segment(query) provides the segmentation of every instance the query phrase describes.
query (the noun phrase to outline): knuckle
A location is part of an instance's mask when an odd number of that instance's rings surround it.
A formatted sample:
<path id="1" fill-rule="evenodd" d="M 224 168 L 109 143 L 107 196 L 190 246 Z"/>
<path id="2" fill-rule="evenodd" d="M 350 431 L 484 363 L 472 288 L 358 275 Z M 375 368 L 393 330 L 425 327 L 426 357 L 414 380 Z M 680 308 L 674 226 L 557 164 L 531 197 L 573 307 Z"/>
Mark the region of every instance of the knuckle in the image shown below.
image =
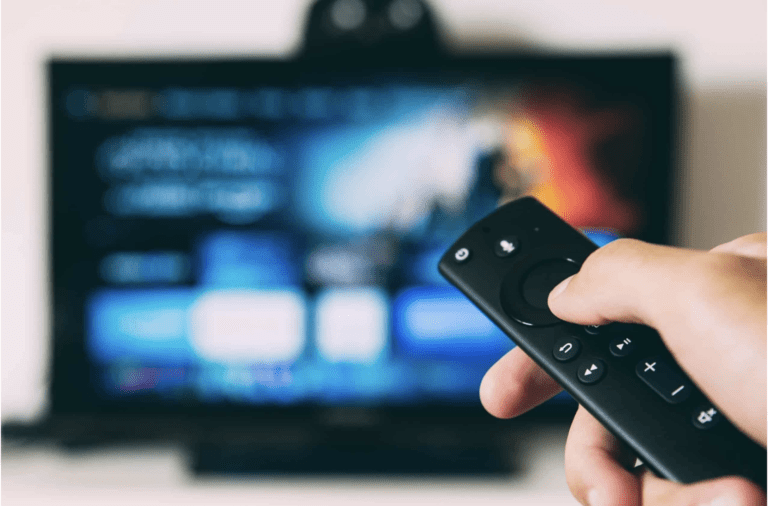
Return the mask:
<path id="1" fill-rule="evenodd" d="M 739 237 L 728 242 L 724 245 L 738 246 L 742 246 L 751 245 L 756 243 L 763 244 L 766 242 L 766 233 L 754 233 Z"/>
<path id="2" fill-rule="evenodd" d="M 724 255 L 703 254 L 692 257 L 690 266 L 692 278 L 697 281 L 700 289 L 709 289 L 722 283 L 724 279 L 731 278 L 746 270 L 757 261 L 753 259 L 734 255 Z"/>
<path id="3" fill-rule="evenodd" d="M 700 307 L 698 304 L 704 303 L 711 295 L 718 285 L 718 280 L 727 269 L 727 259 L 714 255 L 701 254 L 691 257 L 683 267 L 686 274 L 682 279 L 684 279 L 685 285 L 681 287 L 681 295 L 685 294 L 690 301 L 699 301 L 696 307 Z"/>
<path id="4" fill-rule="evenodd" d="M 766 232 L 761 232 L 759 233 L 754 233 L 739 237 L 732 241 L 740 245 L 745 245 L 757 243 L 763 244 L 766 243 Z"/>
<path id="5" fill-rule="evenodd" d="M 732 301 L 734 296 L 741 294 L 752 293 L 749 289 L 758 286 L 762 286 L 761 290 L 764 291 L 766 271 L 765 266 L 765 261 L 745 256 L 702 253 L 691 258 L 686 267 L 684 293 L 695 307 L 703 308 L 720 306 L 725 301 Z"/>
<path id="6" fill-rule="evenodd" d="M 714 253 L 727 253 L 744 256 L 765 258 L 768 245 L 766 242 L 766 233 L 755 233 L 743 236 L 717 246 L 710 251 Z"/>

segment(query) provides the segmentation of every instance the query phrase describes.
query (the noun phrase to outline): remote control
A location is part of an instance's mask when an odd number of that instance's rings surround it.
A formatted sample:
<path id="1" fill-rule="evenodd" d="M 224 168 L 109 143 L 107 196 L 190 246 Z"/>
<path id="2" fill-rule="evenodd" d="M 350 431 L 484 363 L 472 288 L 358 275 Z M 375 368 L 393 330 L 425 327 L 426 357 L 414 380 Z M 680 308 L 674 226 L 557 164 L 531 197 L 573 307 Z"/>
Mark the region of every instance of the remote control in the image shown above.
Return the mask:
<path id="1" fill-rule="evenodd" d="M 633 449 L 644 464 L 659 476 L 682 483 L 689 483 L 729 475 L 743 476 L 766 488 L 766 450 L 735 428 L 680 369 L 656 332 L 650 327 L 619 323 L 584 327 L 560 320 L 550 312 L 547 302 L 548 294 L 560 281 L 577 272 L 587 256 L 597 249 L 596 245 L 532 197 L 523 197 L 501 207 L 471 227 L 442 257 L 439 264 L 440 273 L 462 292 L 540 366 L 611 432 Z"/>

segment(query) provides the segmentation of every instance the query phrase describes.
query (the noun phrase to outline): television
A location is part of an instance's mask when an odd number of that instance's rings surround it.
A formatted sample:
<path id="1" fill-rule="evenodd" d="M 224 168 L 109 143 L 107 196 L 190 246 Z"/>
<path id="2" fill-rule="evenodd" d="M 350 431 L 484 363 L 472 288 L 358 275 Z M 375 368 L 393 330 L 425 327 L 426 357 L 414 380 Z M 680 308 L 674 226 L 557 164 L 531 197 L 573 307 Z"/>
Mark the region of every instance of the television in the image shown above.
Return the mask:
<path id="1" fill-rule="evenodd" d="M 439 428 L 477 445 L 479 426 L 502 432 L 512 425 L 493 421 L 479 406 L 478 388 L 485 370 L 515 345 L 437 272 L 437 259 L 467 227 L 505 201 L 532 194 L 601 245 L 623 235 L 660 243 L 667 241 L 674 140 L 674 58 L 669 54 L 621 54 L 615 55 L 487 55 L 396 58 L 104 60 L 53 58 L 49 63 L 50 228 L 53 348 L 50 415 L 93 434 L 114 433 L 116 424 L 129 436 L 217 443 L 234 428 L 255 446 L 337 447 L 365 428 L 361 441 L 391 448 L 396 437 L 413 436 L 403 446 L 418 450 Z M 568 420 L 576 404 L 563 393 L 535 412 L 545 419 Z"/>

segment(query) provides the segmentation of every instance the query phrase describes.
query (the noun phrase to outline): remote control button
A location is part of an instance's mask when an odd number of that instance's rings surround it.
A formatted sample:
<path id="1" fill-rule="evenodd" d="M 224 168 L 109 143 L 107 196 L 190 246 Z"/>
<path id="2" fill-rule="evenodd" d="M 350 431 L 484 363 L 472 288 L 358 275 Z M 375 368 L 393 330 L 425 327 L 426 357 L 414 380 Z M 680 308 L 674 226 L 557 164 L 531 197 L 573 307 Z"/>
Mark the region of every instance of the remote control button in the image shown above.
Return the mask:
<path id="1" fill-rule="evenodd" d="M 581 345 L 578 339 L 574 337 L 569 337 L 558 340 L 555 344 L 553 351 L 553 355 L 556 360 L 563 362 L 569 361 L 577 357 L 580 351 Z"/>
<path id="2" fill-rule="evenodd" d="M 692 393 L 693 387 L 689 381 L 679 372 L 666 362 L 657 358 L 649 358 L 638 363 L 636 369 L 637 375 L 666 401 L 672 404 L 677 404 L 686 400 Z"/>
<path id="3" fill-rule="evenodd" d="M 494 249 L 496 256 L 503 258 L 507 257 L 511 255 L 516 252 L 519 248 L 519 240 L 514 236 L 507 236 L 496 242 Z"/>
<path id="4" fill-rule="evenodd" d="M 554 248 L 550 247 L 534 249 L 521 256 L 515 255 L 512 267 L 502 280 L 500 295 L 500 302 L 503 310 L 509 317 L 526 326 L 549 326 L 564 323 L 549 310 L 547 299 L 550 291 L 563 279 L 577 272 L 579 267 L 590 251 L 567 247 Z M 554 267 L 555 274 L 548 272 Z"/>
<path id="5" fill-rule="evenodd" d="M 716 408 L 710 404 L 700 406 L 693 412 L 692 421 L 694 426 L 700 429 L 709 429 L 717 425 L 721 421 L 722 416 Z"/>
<path id="6" fill-rule="evenodd" d="M 611 354 L 617 357 L 623 357 L 627 356 L 632 353 L 636 346 L 635 342 L 630 338 L 626 338 L 618 337 L 610 342 L 609 347 Z"/>
<path id="7" fill-rule="evenodd" d="M 467 248 L 462 248 L 458 250 L 457 250 L 454 256 L 456 262 L 459 263 L 463 263 L 467 261 L 470 257 L 471 254 L 469 249 Z"/>
<path id="8" fill-rule="evenodd" d="M 565 279 L 578 272 L 580 266 L 562 259 L 555 259 L 542 262 L 529 271 L 522 284 L 522 289 L 523 297 L 527 303 L 537 309 L 544 309 L 548 310 L 548 297 L 553 288 Z"/>
<path id="9" fill-rule="evenodd" d="M 600 334 L 603 330 L 603 327 L 599 325 L 588 325 L 584 327 L 584 329 L 587 333 L 592 335 L 596 335 Z"/>
<path id="10" fill-rule="evenodd" d="M 606 370 L 605 364 L 599 359 L 595 359 L 591 360 L 583 361 L 579 364 L 578 373 L 578 379 L 585 384 L 593 384 L 598 382 L 604 377 Z"/>

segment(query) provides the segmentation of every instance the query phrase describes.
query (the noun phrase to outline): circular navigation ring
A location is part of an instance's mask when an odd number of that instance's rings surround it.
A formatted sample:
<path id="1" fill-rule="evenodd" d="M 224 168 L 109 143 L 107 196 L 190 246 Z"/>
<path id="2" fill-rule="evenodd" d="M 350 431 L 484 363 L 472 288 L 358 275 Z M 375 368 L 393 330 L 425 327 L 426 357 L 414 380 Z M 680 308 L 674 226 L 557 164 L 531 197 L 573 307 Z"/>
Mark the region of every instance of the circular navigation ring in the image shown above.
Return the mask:
<path id="1" fill-rule="evenodd" d="M 505 277 L 502 283 L 501 294 L 501 305 L 505 312 L 512 318 L 525 325 L 532 326 L 547 326 L 562 322 L 548 308 L 547 300 L 550 291 L 563 280 L 579 271 L 580 264 L 570 258 L 559 256 L 551 256 L 547 258 L 539 257 L 537 261 L 514 271 Z"/>
<path id="2" fill-rule="evenodd" d="M 522 281 L 522 291 L 523 299 L 530 305 L 538 309 L 548 309 L 548 297 L 553 288 L 565 279 L 578 272 L 579 268 L 576 264 L 563 259 L 554 259 L 542 262 L 529 271 Z"/>

